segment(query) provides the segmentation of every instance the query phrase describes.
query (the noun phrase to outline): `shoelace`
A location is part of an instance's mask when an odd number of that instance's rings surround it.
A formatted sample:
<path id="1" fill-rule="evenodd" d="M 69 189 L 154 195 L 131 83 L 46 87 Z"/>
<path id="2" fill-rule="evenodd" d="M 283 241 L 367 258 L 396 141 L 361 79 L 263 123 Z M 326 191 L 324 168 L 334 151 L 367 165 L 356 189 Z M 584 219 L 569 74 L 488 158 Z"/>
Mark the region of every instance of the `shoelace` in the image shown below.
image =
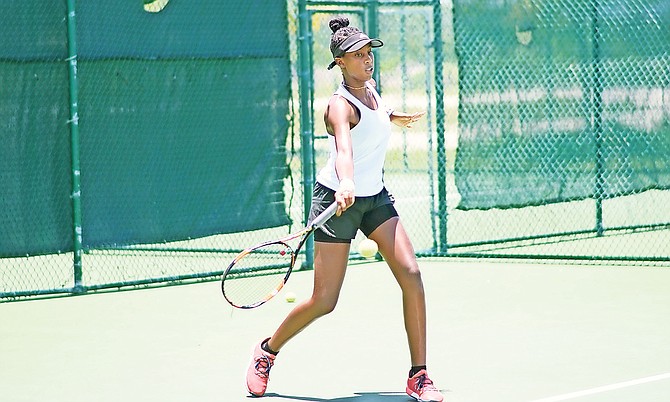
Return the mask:
<path id="1" fill-rule="evenodd" d="M 271 369 L 273 365 L 273 361 L 266 356 L 262 355 L 256 358 L 256 362 L 255 366 L 256 374 L 260 377 L 268 378 Z"/>
<path id="2" fill-rule="evenodd" d="M 421 375 L 417 380 L 417 389 L 420 390 L 437 390 L 434 386 L 432 380 L 431 380 L 425 375 Z"/>

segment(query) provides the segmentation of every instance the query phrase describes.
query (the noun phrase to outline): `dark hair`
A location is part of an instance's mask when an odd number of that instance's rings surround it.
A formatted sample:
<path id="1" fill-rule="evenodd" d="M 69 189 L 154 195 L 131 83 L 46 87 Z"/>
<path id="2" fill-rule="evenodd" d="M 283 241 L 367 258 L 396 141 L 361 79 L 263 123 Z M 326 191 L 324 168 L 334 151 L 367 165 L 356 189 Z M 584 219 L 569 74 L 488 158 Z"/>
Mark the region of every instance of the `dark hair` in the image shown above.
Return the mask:
<path id="1" fill-rule="evenodd" d="M 336 48 L 340 45 L 350 36 L 355 33 L 362 32 L 361 30 L 355 27 L 349 27 L 350 22 L 348 18 L 344 17 L 335 17 L 329 21 L 329 26 L 332 32 L 330 44 L 330 48 L 333 53 Z"/>
<path id="2" fill-rule="evenodd" d="M 383 42 L 378 39 L 372 39 L 359 29 L 354 27 L 350 27 L 348 18 L 344 17 L 337 17 L 329 20 L 329 26 L 332 31 L 330 49 L 334 59 L 343 56 L 346 52 L 358 50 L 364 46 L 369 45 L 374 48 L 383 46 Z M 336 61 L 334 60 L 326 67 L 330 70 L 336 65 Z"/>

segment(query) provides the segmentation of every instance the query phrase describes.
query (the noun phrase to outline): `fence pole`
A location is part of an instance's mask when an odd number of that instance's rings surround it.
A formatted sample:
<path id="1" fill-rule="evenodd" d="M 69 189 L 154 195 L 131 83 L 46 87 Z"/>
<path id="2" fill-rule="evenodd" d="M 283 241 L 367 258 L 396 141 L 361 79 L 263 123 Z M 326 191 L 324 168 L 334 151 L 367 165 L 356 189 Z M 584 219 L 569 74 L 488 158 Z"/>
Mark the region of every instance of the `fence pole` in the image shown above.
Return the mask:
<path id="1" fill-rule="evenodd" d="M 366 14 L 367 24 L 365 28 L 369 37 L 373 38 L 377 38 L 379 33 L 378 12 L 378 0 L 367 0 Z M 379 57 L 375 53 L 374 63 L 373 78 L 377 84 L 377 89 L 381 95 L 383 89 L 383 84 L 380 78 L 380 62 Z"/>
<path id="2" fill-rule="evenodd" d="M 439 253 L 447 253 L 447 201 L 446 166 L 447 168 L 445 129 L 444 81 L 443 80 L 443 65 L 444 59 L 442 37 L 442 22 L 441 5 L 439 0 L 433 0 L 433 7 L 434 50 L 435 66 L 436 121 L 437 170 L 438 176 L 438 210 L 439 232 Z"/>
<path id="3" fill-rule="evenodd" d="M 313 87 L 311 69 L 310 49 L 312 38 L 310 26 L 311 18 L 306 6 L 307 0 L 299 0 L 298 5 L 298 70 L 300 110 L 301 151 L 301 158 L 303 181 L 303 192 L 304 223 L 308 221 L 315 176 L 314 170 L 313 137 L 312 100 Z M 313 254 L 314 248 L 313 237 L 309 237 L 305 245 L 305 261 L 302 267 L 308 269 L 313 268 Z"/>
<path id="4" fill-rule="evenodd" d="M 75 0 L 67 0 L 67 20 L 68 50 L 69 82 L 70 118 L 69 120 L 71 141 L 72 201 L 73 223 L 73 254 L 74 284 L 73 293 L 83 292 L 85 289 L 82 283 L 82 238 L 81 205 L 80 162 L 79 154 L 80 152 L 80 143 L 78 119 L 78 90 L 77 67 L 76 24 Z"/>
<path id="5" fill-rule="evenodd" d="M 594 0 L 592 10 L 592 38 L 593 42 L 592 55 L 593 77 L 593 95 L 592 126 L 595 143 L 595 188 L 594 195 L 596 207 L 595 215 L 596 219 L 596 230 L 597 236 L 602 236 L 604 231 L 603 224 L 603 214 L 602 203 L 604 196 L 604 180 L 602 146 L 602 138 L 603 134 L 602 125 L 602 78 L 600 68 L 600 60 L 601 56 L 599 47 L 601 39 L 599 27 L 599 0 Z"/>

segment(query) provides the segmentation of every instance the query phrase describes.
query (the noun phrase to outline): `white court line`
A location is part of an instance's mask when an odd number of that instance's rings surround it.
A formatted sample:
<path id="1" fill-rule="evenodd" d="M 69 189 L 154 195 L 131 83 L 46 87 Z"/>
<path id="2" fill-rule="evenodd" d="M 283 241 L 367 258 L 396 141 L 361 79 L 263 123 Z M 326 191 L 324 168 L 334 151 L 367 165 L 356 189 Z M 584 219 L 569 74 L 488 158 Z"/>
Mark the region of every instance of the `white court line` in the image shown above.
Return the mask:
<path id="1" fill-rule="evenodd" d="M 598 387 L 575 392 L 539 399 L 530 402 L 555 402 L 578 398 L 583 396 L 595 394 L 609 391 L 633 386 L 646 383 L 668 379 L 670 379 L 670 372 L 662 374 L 626 381 Z"/>

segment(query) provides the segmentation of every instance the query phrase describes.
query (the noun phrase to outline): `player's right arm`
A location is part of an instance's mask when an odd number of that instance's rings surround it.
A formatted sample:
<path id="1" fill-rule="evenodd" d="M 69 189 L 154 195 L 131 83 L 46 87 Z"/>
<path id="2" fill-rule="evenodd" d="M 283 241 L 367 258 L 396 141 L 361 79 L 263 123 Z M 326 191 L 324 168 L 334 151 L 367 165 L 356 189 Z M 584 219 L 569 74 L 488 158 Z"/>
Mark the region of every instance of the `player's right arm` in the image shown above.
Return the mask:
<path id="1" fill-rule="evenodd" d="M 340 184 L 339 188 L 336 189 L 335 198 L 339 205 L 337 215 L 339 215 L 354 203 L 355 199 L 354 192 L 355 191 L 353 177 L 354 177 L 353 152 L 350 129 L 355 122 L 351 121 L 355 118 L 355 112 L 349 102 L 344 98 L 338 95 L 334 95 L 330 100 L 325 112 L 324 117 L 327 132 L 334 137 L 337 154 L 335 163 L 335 167 Z"/>

